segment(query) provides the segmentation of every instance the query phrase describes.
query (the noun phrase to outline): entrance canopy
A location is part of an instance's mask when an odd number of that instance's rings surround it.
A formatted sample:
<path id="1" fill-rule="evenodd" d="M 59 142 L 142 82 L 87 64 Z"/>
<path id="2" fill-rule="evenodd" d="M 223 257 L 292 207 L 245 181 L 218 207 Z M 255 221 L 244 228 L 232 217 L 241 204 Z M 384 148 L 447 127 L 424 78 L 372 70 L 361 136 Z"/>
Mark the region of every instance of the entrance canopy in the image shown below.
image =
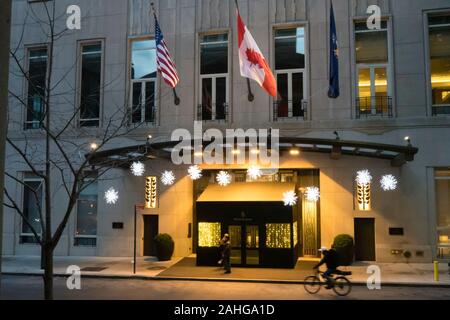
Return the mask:
<path id="1" fill-rule="evenodd" d="M 394 145 L 371 142 L 355 141 L 336 139 L 325 139 L 302 137 L 280 137 L 277 145 L 272 144 L 267 147 L 272 148 L 277 148 L 281 152 L 296 149 L 302 152 L 312 152 L 325 154 L 329 154 L 331 158 L 337 160 L 343 155 L 383 159 L 384 160 L 390 160 L 392 166 L 399 167 L 406 163 L 414 160 L 414 156 L 418 153 L 418 148 L 414 147 L 410 144 L 404 145 Z M 86 154 L 91 165 L 107 165 L 119 167 L 129 167 L 131 162 L 141 160 L 141 161 L 158 158 L 170 160 L 172 151 L 181 141 L 153 142 L 150 140 L 145 144 L 112 149 L 103 151 L 99 150 L 92 153 Z M 191 140 L 187 142 L 187 151 L 194 152 L 194 144 L 199 143 L 205 147 L 211 142 L 207 141 L 201 141 Z M 226 138 L 224 138 L 223 145 L 224 148 L 236 148 L 237 142 L 231 146 L 227 144 Z M 249 142 L 247 138 L 246 143 L 246 149 L 250 148 Z"/>
<path id="2" fill-rule="evenodd" d="M 295 183 L 277 183 L 255 182 L 251 182 L 249 183 L 233 183 L 225 188 L 217 184 L 210 184 L 200 196 L 196 202 L 278 202 L 282 201 L 284 192 L 291 191 L 295 191 Z"/>

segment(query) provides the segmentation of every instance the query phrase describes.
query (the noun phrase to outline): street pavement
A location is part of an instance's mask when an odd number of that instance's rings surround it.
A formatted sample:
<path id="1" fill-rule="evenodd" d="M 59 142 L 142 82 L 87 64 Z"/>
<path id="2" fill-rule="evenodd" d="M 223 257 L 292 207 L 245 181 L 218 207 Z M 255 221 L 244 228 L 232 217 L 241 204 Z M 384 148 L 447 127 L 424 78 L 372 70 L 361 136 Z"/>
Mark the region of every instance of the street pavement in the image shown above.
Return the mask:
<path id="1" fill-rule="evenodd" d="M 137 258 L 136 275 L 133 274 L 132 257 L 79 257 L 75 256 L 63 257 L 56 256 L 54 260 L 54 275 L 66 275 L 68 267 L 72 265 L 79 266 L 84 276 L 104 278 L 130 278 L 137 277 L 141 279 L 197 280 L 271 282 L 286 283 L 299 282 L 312 273 L 312 261 L 299 261 L 295 269 L 245 268 L 233 268 L 232 274 L 224 275 L 222 270 L 216 267 L 202 267 L 196 266 L 194 255 L 186 258 L 174 258 L 170 261 L 158 261 L 153 257 L 141 257 Z M 354 283 L 365 284 L 372 274 L 370 268 L 375 267 L 379 268 L 381 284 L 404 285 L 433 285 L 450 287 L 450 271 L 447 263 L 440 263 L 439 268 L 440 273 L 439 281 L 434 281 L 433 268 L 433 263 L 369 263 L 357 262 L 349 267 L 343 267 L 339 269 L 353 272 L 349 279 Z M 37 275 L 42 274 L 40 267 L 40 258 L 36 256 L 2 256 L 2 272 L 12 275 Z"/>
<path id="2" fill-rule="evenodd" d="M 303 285 L 297 284 L 256 283 L 165 280 L 119 279 L 81 278 L 81 290 L 68 290 L 66 284 L 66 277 L 55 277 L 55 299 L 66 300 L 103 300 L 107 299 L 134 300 L 250 300 L 343 300 L 347 299 L 362 300 L 414 300 L 418 299 L 437 300 L 450 300 L 450 289 L 437 287 L 402 287 L 382 286 L 380 290 L 369 290 L 364 286 L 355 286 L 348 297 L 338 297 L 331 291 L 323 289 L 316 295 L 311 295 L 305 292 Z M 43 293 L 42 276 L 33 276 L 3 275 L 0 296 L 0 300 L 33 300 L 42 299 Z"/>

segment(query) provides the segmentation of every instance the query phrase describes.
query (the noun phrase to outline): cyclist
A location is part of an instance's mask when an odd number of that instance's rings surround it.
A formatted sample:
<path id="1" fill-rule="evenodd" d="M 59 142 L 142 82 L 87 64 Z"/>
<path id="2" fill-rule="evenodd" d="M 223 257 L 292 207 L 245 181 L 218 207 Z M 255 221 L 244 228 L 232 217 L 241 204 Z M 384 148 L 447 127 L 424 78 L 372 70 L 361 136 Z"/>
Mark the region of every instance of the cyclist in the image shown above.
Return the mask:
<path id="1" fill-rule="evenodd" d="M 327 247 L 322 247 L 318 250 L 323 254 L 323 257 L 319 263 L 315 266 L 314 265 L 313 269 L 318 269 L 321 265 L 326 264 L 327 268 L 327 270 L 323 273 L 323 277 L 326 279 L 326 283 L 327 283 L 325 287 L 327 289 L 331 289 L 332 287 L 331 277 L 333 273 L 335 273 L 339 265 L 338 259 L 338 255 L 335 249 L 327 249 Z"/>

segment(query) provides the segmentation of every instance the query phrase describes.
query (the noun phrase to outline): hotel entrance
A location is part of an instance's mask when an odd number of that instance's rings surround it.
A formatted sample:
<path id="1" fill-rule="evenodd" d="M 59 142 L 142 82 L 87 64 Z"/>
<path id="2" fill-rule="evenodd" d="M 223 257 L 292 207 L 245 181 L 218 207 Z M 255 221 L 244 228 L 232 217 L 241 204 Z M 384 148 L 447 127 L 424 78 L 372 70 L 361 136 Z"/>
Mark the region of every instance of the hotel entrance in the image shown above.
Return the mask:
<path id="1" fill-rule="evenodd" d="M 219 251 L 219 241 L 227 232 L 230 236 L 231 248 L 231 264 L 235 266 L 248 267 L 292 268 L 296 265 L 299 249 L 297 211 L 297 206 L 285 206 L 281 199 L 284 192 L 295 190 L 295 183 L 277 183 L 255 182 L 250 184 L 244 183 L 235 183 L 231 186 L 224 188 L 216 184 L 208 185 L 196 202 L 197 228 L 196 232 L 197 240 L 197 265 L 206 266 L 215 266 L 220 258 Z"/>

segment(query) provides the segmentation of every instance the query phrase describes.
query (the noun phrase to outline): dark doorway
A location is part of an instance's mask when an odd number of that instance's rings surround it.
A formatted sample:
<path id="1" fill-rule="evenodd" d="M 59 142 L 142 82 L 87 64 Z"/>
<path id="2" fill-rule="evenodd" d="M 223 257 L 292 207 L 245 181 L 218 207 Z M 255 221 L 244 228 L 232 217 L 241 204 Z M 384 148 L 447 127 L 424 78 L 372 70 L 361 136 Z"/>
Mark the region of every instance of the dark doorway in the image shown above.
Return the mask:
<path id="1" fill-rule="evenodd" d="M 375 261 L 375 218 L 355 218 L 354 221 L 355 248 L 355 259 L 358 261 Z"/>
<path id="2" fill-rule="evenodd" d="M 155 237 L 158 233 L 158 215 L 145 215 L 143 216 L 144 220 L 144 235 L 143 239 L 144 245 L 143 255 L 146 256 L 155 256 L 156 254 L 155 243 L 154 239 Z"/>

